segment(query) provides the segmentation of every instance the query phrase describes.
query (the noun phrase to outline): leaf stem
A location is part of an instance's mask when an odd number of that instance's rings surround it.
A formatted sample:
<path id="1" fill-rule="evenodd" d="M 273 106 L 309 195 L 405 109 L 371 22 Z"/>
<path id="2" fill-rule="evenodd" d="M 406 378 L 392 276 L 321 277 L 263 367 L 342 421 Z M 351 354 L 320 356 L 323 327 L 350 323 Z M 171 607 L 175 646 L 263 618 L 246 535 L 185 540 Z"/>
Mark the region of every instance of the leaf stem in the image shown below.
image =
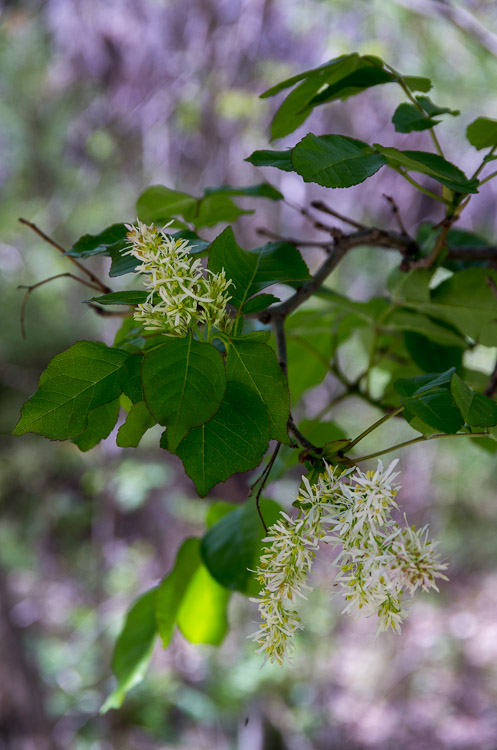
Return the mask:
<path id="1" fill-rule="evenodd" d="M 452 434 L 442 433 L 437 433 L 430 435 L 424 435 L 395 445 L 380 451 L 375 452 L 367 455 L 352 459 L 356 463 L 375 458 L 391 452 L 417 443 L 441 438 L 466 437 L 472 438 L 489 437 L 488 431 L 483 433 L 456 433 Z"/>
<path id="2" fill-rule="evenodd" d="M 402 406 L 390 413 L 385 415 L 380 419 L 376 422 L 369 426 L 367 429 L 354 439 L 352 440 L 348 446 L 347 451 L 353 447 L 361 441 L 368 435 L 387 421 L 401 413 L 404 409 L 404 406 Z"/>
<path id="3" fill-rule="evenodd" d="M 425 188 L 400 168 L 393 167 L 393 169 L 399 173 L 405 179 L 417 189 L 433 199 L 443 203 L 448 206 L 451 205 L 450 201 L 438 195 L 426 188 Z"/>
<path id="4" fill-rule="evenodd" d="M 495 171 L 480 181 L 480 186 L 497 176 L 497 171 Z"/>

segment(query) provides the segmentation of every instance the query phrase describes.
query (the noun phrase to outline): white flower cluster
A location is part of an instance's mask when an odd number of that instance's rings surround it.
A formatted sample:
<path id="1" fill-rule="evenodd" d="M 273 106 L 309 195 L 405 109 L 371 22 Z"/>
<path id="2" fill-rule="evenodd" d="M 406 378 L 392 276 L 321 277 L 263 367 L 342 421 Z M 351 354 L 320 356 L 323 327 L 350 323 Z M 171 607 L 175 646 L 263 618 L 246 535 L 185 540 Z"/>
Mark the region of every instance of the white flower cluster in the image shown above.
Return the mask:
<path id="1" fill-rule="evenodd" d="M 213 327 L 229 332 L 233 321 L 225 309 L 229 300 L 228 289 L 232 282 L 226 278 L 224 269 L 218 274 L 203 268 L 200 259 L 194 259 L 189 249 L 188 239 L 175 239 L 153 225 L 148 226 L 137 220 L 137 226 L 126 225 L 131 246 L 127 252 L 142 262 L 136 269 L 147 277 L 145 285 L 150 294 L 145 302 L 137 306 L 133 317 L 148 330 L 153 330 L 169 336 L 185 336 L 194 325 L 207 325 L 209 329 Z"/>
<path id="2" fill-rule="evenodd" d="M 402 621 L 407 617 L 406 596 L 411 597 L 418 588 L 438 590 L 435 579 L 446 578 L 442 572 L 448 566 L 441 562 L 434 543 L 428 539 L 427 527 L 416 531 L 412 526 L 401 528 L 391 517 L 391 510 L 398 507 L 395 498 L 399 487 L 394 484 L 396 460 L 385 471 L 380 460 L 376 471 L 364 473 L 356 468 L 345 471 L 329 466 L 313 486 L 304 476 L 303 487 L 297 500 L 301 508 L 298 518 L 294 519 L 282 512 L 282 518 L 270 528 L 265 541 L 271 545 L 265 548 L 255 575 L 262 587 L 257 600 L 262 620 L 259 630 L 251 636 L 259 645 L 258 653 L 264 652 L 267 660 L 281 665 L 286 654 L 292 652 L 294 631 L 303 627 L 294 606 L 299 597 L 306 598 L 304 592 L 311 589 L 307 581 L 319 543 L 324 542 L 342 549 L 333 563 L 338 566 L 337 583 L 346 600 L 345 612 L 357 615 L 362 612 L 378 616 L 378 632 L 391 628 L 399 633 Z"/>

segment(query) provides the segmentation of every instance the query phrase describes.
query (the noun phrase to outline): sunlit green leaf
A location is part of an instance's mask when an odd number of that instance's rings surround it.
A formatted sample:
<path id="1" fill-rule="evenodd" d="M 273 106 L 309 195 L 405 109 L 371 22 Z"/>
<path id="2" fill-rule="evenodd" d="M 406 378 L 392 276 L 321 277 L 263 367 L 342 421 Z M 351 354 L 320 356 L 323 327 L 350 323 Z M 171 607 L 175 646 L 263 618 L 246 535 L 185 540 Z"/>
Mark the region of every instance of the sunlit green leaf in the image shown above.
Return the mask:
<path id="1" fill-rule="evenodd" d="M 360 183 L 377 172 L 387 161 L 383 155 L 379 154 L 367 144 L 355 139 L 344 136 L 334 135 L 316 136 L 308 133 L 294 148 L 292 152 L 292 161 L 295 171 L 301 175 L 306 182 L 314 182 L 326 187 L 339 188 L 346 188 Z"/>
<path id="2" fill-rule="evenodd" d="M 144 401 L 139 401 L 133 405 L 127 416 L 126 420 L 119 429 L 116 440 L 116 444 L 120 447 L 137 447 L 141 439 L 146 431 L 157 423 L 150 413 Z"/>
<path id="3" fill-rule="evenodd" d="M 155 606 L 155 614 L 158 632 L 161 638 L 163 647 L 167 648 L 171 640 L 177 620 L 178 613 L 186 591 L 200 564 L 200 540 L 196 538 L 189 538 L 183 542 L 178 552 L 173 570 L 165 577 L 156 589 Z"/>
<path id="4" fill-rule="evenodd" d="M 177 620 L 178 626 L 184 637 L 192 643 L 200 643 L 218 645 L 222 642 L 228 630 L 227 608 L 231 593 L 217 582 L 210 574 L 205 566 L 201 564 L 194 573 L 187 588 L 178 611 Z"/>

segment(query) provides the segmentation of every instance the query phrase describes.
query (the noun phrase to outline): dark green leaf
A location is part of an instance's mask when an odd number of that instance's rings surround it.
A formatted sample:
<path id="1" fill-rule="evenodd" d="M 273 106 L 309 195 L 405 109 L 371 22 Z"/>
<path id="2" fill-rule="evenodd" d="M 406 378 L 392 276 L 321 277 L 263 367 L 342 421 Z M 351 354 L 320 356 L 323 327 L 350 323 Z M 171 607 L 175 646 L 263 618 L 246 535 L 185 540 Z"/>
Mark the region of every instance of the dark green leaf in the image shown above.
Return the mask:
<path id="1" fill-rule="evenodd" d="M 491 427 L 497 425 L 497 404 L 489 398 L 484 395 L 475 393 L 466 385 L 455 372 L 452 377 L 450 389 L 453 397 L 460 410 L 465 422 L 472 427 Z"/>
<path id="2" fill-rule="evenodd" d="M 155 588 L 148 591 L 137 600 L 128 613 L 123 627 L 115 645 L 112 662 L 113 671 L 118 683 L 116 688 L 107 699 L 101 709 L 102 714 L 112 708 L 116 709 L 121 706 L 127 693 L 142 680 L 146 671 L 152 652 L 157 633 L 154 607 L 156 592 Z"/>
<path id="3" fill-rule="evenodd" d="M 427 116 L 412 104 L 408 103 L 402 103 L 397 108 L 393 116 L 392 121 L 397 132 L 406 133 L 414 131 L 422 131 L 433 127 L 441 121 L 434 120 Z"/>
<path id="4" fill-rule="evenodd" d="M 258 167 L 266 167 L 264 166 L 274 167 L 289 172 L 293 171 L 293 167 L 291 157 L 291 150 L 280 151 L 264 150 L 255 151 L 248 157 L 244 160 Z"/>
<path id="5" fill-rule="evenodd" d="M 458 346 L 447 346 L 436 343 L 430 338 L 422 334 L 406 331 L 404 334 L 404 340 L 408 351 L 416 365 L 426 372 L 431 372 L 445 370 L 454 366 L 459 370 L 462 366 L 462 358 L 463 350 Z"/>
<path id="6" fill-rule="evenodd" d="M 253 573 L 258 564 L 264 538 L 266 533 L 257 510 L 254 498 L 250 498 L 241 506 L 232 506 L 233 510 L 211 527 L 201 541 L 201 554 L 204 562 L 211 575 L 225 588 L 238 591 L 249 596 L 256 596 L 260 588 Z M 261 499 L 260 503 L 261 513 L 268 528 L 278 520 L 280 508 L 273 500 Z"/>
<path id="7" fill-rule="evenodd" d="M 258 466 L 268 446 L 269 436 L 269 420 L 267 410 L 257 394 L 249 388 L 239 383 L 228 382 L 225 397 L 219 410 L 211 420 L 199 428 L 192 430 L 177 448 L 176 453 L 182 461 L 186 472 L 195 483 L 199 495 L 203 497 L 218 482 L 224 481 L 236 472 L 245 472 Z"/>
<path id="8" fill-rule="evenodd" d="M 345 63 L 353 62 L 357 63 L 360 59 L 357 53 L 340 56 L 329 61 L 323 65 L 313 69 L 308 70 L 293 76 L 273 86 L 264 92 L 260 97 L 262 99 L 271 97 L 277 94 L 284 89 L 292 87 L 301 81 L 313 76 L 320 76 L 336 69 L 341 70 L 341 66 Z"/>
<path id="9" fill-rule="evenodd" d="M 175 452 L 178 445 L 191 429 L 204 424 L 216 413 L 222 401 L 226 387 L 226 377 L 222 356 L 216 348 L 209 344 L 193 340 L 191 337 L 172 339 L 147 353 L 144 357 L 142 371 L 144 395 L 148 408 L 159 424 L 167 426 L 167 437 L 169 450 Z"/>
<path id="10" fill-rule="evenodd" d="M 137 214 L 139 219 L 147 224 L 163 224 L 173 217 L 181 216 L 187 221 L 192 221 L 195 213 L 197 201 L 195 197 L 188 194 L 170 189 L 162 185 L 155 185 L 148 188 L 142 193 L 137 202 Z"/>
<path id="11" fill-rule="evenodd" d="M 252 314 L 260 312 L 268 307 L 272 304 L 280 301 L 280 299 L 270 294 L 260 294 L 254 297 L 253 297 L 244 304 L 243 309 L 243 314 Z"/>
<path id="12" fill-rule="evenodd" d="M 427 337 L 433 341 L 448 346 L 453 346 L 462 348 L 466 348 L 467 344 L 465 340 L 458 331 L 442 321 L 436 321 L 419 312 L 413 312 L 402 309 L 397 309 L 386 319 L 386 325 L 390 328 L 401 331 L 409 331 L 420 334 Z"/>
<path id="13" fill-rule="evenodd" d="M 141 439 L 146 431 L 157 423 L 150 413 L 144 401 L 139 401 L 133 405 L 127 416 L 126 420 L 119 429 L 116 440 L 116 444 L 120 447 L 137 447 Z"/>
<path id="14" fill-rule="evenodd" d="M 129 247 L 129 241 L 127 237 L 128 230 L 125 224 L 114 224 L 98 234 L 94 235 L 89 234 L 82 236 L 66 254 L 75 257 L 85 258 L 95 255 L 102 254 L 111 258 L 112 262 L 109 274 L 114 277 L 133 272 L 138 264 L 138 261 L 133 256 L 125 254 Z"/>
<path id="15" fill-rule="evenodd" d="M 141 371 L 142 360 L 143 358 L 141 354 L 133 354 L 125 360 L 121 375 L 121 383 L 123 391 L 134 404 L 143 400 L 143 395 Z"/>
<path id="16" fill-rule="evenodd" d="M 289 416 L 290 402 L 287 382 L 272 348 L 266 344 L 237 341 L 232 341 L 229 347 L 226 366 L 228 380 L 243 384 L 255 392 L 266 406 L 269 415 L 270 425 L 269 437 L 288 444 L 287 424 Z"/>
<path id="17" fill-rule="evenodd" d="M 336 317 L 335 313 L 324 314 L 323 309 L 315 310 L 300 310 L 290 316 L 286 322 L 288 369 L 288 377 L 293 404 L 297 402 L 305 391 L 321 383 L 329 370 L 331 357 L 334 351 L 333 338 L 333 327 Z"/>
<path id="18" fill-rule="evenodd" d="M 227 608 L 231 593 L 213 578 L 202 563 L 193 574 L 178 611 L 177 624 L 184 637 L 192 643 L 200 643 L 218 645 L 222 642 L 229 628 L 227 617 Z"/>
<path id="19" fill-rule="evenodd" d="M 217 194 L 217 193 L 234 196 L 247 196 L 264 198 L 275 201 L 284 199 L 282 193 L 265 181 L 264 183 L 243 187 L 223 186 L 216 188 L 206 188 L 204 191 L 204 195 Z"/>
<path id="20" fill-rule="evenodd" d="M 89 412 L 105 403 L 115 400 L 121 394 L 120 375 L 127 354 L 123 351 L 111 348 L 99 343 L 82 341 L 76 343 L 67 351 L 55 356 L 40 377 L 38 390 L 23 406 L 20 419 L 14 431 L 17 436 L 31 431 L 57 441 L 76 437 L 86 428 Z"/>
<path id="21" fill-rule="evenodd" d="M 450 434 L 454 434 L 463 426 L 464 422 L 460 412 L 455 403 L 450 392 L 447 388 L 436 388 L 433 390 L 410 397 L 403 398 L 402 402 L 408 412 L 416 416 L 428 425 L 444 433 Z"/>
<path id="22" fill-rule="evenodd" d="M 424 393 L 437 388 L 450 388 L 450 383 L 456 368 L 452 367 L 446 371 L 441 373 L 428 373 L 410 378 L 405 378 L 396 380 L 395 384 L 395 390 L 403 397 L 410 397 L 416 394 Z"/>
<path id="23" fill-rule="evenodd" d="M 303 281 L 310 278 L 309 272 L 299 252 L 295 246 L 286 242 L 278 242 L 268 243 L 263 247 L 248 251 L 241 248 L 235 240 L 232 228 L 228 227 L 214 241 L 211 247 L 209 259 L 209 269 L 215 273 L 219 272 L 224 268 L 227 277 L 234 282 L 229 291 L 231 298 L 230 303 L 238 308 L 242 307 L 246 300 L 266 287 L 278 282 L 282 283 L 290 281 Z"/>
<path id="24" fill-rule="evenodd" d="M 275 114 L 271 124 L 271 139 L 281 138 L 295 131 L 307 118 L 312 111 L 313 106 L 311 102 L 323 85 L 337 81 L 355 69 L 359 60 L 358 56 L 354 54 L 336 60 L 324 67 L 314 71 L 310 71 L 308 76 L 290 93 L 286 97 Z"/>
<path id="25" fill-rule="evenodd" d="M 119 415 L 120 407 L 119 397 L 113 401 L 102 405 L 89 412 L 87 425 L 81 434 L 72 440 L 78 447 L 81 451 L 86 452 L 95 446 L 109 435 L 116 423 Z"/>
<path id="26" fill-rule="evenodd" d="M 176 239 L 184 239 L 188 240 L 188 249 L 191 254 L 201 256 L 206 255 L 209 247 L 211 243 L 201 238 L 194 232 L 188 229 L 184 229 L 170 234 Z"/>
<path id="27" fill-rule="evenodd" d="M 395 80 L 392 74 L 377 65 L 372 64 L 366 60 L 362 60 L 360 66 L 357 70 L 325 88 L 312 98 L 310 104 L 314 106 L 339 99 L 343 100 L 361 93 L 367 89 L 378 85 L 392 82 Z"/>
<path id="28" fill-rule="evenodd" d="M 316 136 L 308 133 L 294 148 L 292 152 L 292 161 L 294 168 L 303 178 L 307 182 L 314 182 L 326 187 L 343 188 L 358 184 L 377 172 L 386 162 L 386 158 L 379 154 L 366 143 L 345 136 L 335 135 Z"/>
<path id="29" fill-rule="evenodd" d="M 401 151 L 395 148 L 384 147 L 379 144 L 374 144 L 375 149 L 381 154 L 385 156 L 389 165 L 394 168 L 402 167 L 407 170 L 427 175 L 456 192 L 465 193 L 478 193 L 478 179 L 468 179 L 460 169 L 437 154 L 419 151 Z"/>
<path id="30" fill-rule="evenodd" d="M 97 302 L 103 305 L 136 305 L 144 303 L 148 298 L 150 293 L 144 290 L 131 290 L 125 291 L 114 292 L 91 298 L 86 302 Z"/>
<path id="31" fill-rule="evenodd" d="M 453 110 L 449 108 L 445 107 L 440 107 L 433 102 L 429 97 L 425 96 L 417 96 L 416 99 L 419 104 L 428 115 L 430 117 L 434 117 L 445 114 L 449 114 L 453 116 L 456 116 L 460 114 L 460 110 Z"/>
<path id="32" fill-rule="evenodd" d="M 466 132 L 467 141 L 477 149 L 489 148 L 497 144 L 497 120 L 484 117 L 479 117 L 468 126 Z"/>
<path id="33" fill-rule="evenodd" d="M 189 538 L 183 542 L 178 552 L 173 570 L 164 578 L 157 588 L 155 602 L 155 614 L 158 631 L 164 648 L 167 648 L 171 640 L 176 622 L 179 609 L 189 585 L 200 564 L 200 540 L 196 538 Z"/>

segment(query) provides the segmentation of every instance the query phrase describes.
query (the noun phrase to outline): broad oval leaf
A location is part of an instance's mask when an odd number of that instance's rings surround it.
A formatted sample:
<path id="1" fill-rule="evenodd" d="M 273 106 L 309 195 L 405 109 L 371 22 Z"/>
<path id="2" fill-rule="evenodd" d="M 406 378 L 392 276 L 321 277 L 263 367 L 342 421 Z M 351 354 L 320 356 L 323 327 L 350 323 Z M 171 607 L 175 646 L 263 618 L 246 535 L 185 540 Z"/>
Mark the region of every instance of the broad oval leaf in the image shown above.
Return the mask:
<path id="1" fill-rule="evenodd" d="M 248 299 L 263 289 L 275 283 L 283 283 L 291 281 L 305 281 L 311 278 L 307 267 L 299 251 L 293 244 L 286 242 L 270 242 L 260 248 L 248 251 L 240 247 L 236 241 L 231 227 L 227 227 L 212 243 L 209 258 L 209 269 L 215 273 L 219 272 L 224 269 L 227 277 L 233 281 L 233 285 L 228 289 L 231 296 L 230 304 L 238 308 L 242 307 Z"/>
<path id="2" fill-rule="evenodd" d="M 154 223 L 161 224 L 176 216 L 181 216 L 187 221 L 192 221 L 195 212 L 197 201 L 195 197 L 183 192 L 173 190 L 161 185 L 155 185 L 146 189 L 139 197 L 137 203 L 137 213 L 140 220 L 147 224 Z"/>
<path id="3" fill-rule="evenodd" d="M 189 337 L 173 339 L 147 353 L 144 357 L 142 368 L 143 385 L 145 400 L 150 411 L 159 424 L 168 426 L 168 449 L 174 452 L 181 441 L 193 427 L 197 427 L 208 421 L 217 411 L 222 401 L 226 388 L 226 375 L 222 357 L 219 351 L 210 344 L 199 342 Z"/>
<path id="4" fill-rule="evenodd" d="M 244 160 L 258 167 L 264 167 L 268 166 L 277 168 L 281 170 L 289 172 L 293 171 L 293 166 L 291 156 L 291 150 L 280 151 L 266 150 L 256 150 L 248 157 Z"/>
<path id="5" fill-rule="evenodd" d="M 194 573 L 187 587 L 177 615 L 177 624 L 184 637 L 192 643 L 201 643 L 215 645 L 220 645 L 228 631 L 227 608 L 231 593 L 213 578 L 205 566 L 201 563 Z"/>
<path id="6" fill-rule="evenodd" d="M 213 577 L 222 585 L 231 590 L 236 590 L 249 596 L 256 596 L 261 585 L 255 580 L 254 571 L 258 564 L 264 538 L 266 533 L 257 509 L 254 497 L 249 499 L 241 506 L 233 506 L 232 511 L 225 515 L 207 531 L 201 542 L 201 555 L 206 566 Z M 279 519 L 280 506 L 272 500 L 262 499 L 259 505 L 267 528 Z"/>
<path id="7" fill-rule="evenodd" d="M 397 170 L 400 166 L 407 170 L 427 175 L 456 192 L 463 193 L 478 193 L 478 179 L 468 179 L 460 169 L 437 154 L 420 151 L 402 151 L 392 147 L 385 147 L 375 143 L 374 148 L 386 158 L 389 165 Z"/>
<path id="8" fill-rule="evenodd" d="M 125 622 L 115 646 L 112 659 L 112 666 L 113 672 L 117 679 L 117 686 L 105 702 L 101 709 L 101 713 L 121 707 L 127 693 L 142 680 L 149 663 L 157 633 L 155 617 L 155 604 L 156 588 L 148 591 L 137 600 L 128 612 Z"/>
<path id="9" fill-rule="evenodd" d="M 492 427 L 497 425 L 497 404 L 485 395 L 476 393 L 464 383 L 458 375 L 454 373 L 452 377 L 450 389 L 453 397 L 462 414 L 463 418 L 467 424 L 473 427 Z"/>
<path id="10" fill-rule="evenodd" d="M 116 424 L 120 410 L 120 404 L 119 397 L 113 401 L 104 404 L 89 412 L 87 425 L 81 434 L 72 440 L 78 447 L 81 451 L 85 452 L 96 446 L 102 440 L 107 438 Z"/>
<path id="11" fill-rule="evenodd" d="M 128 353 L 94 342 L 80 341 L 64 352 L 55 356 L 40 377 L 38 390 L 22 407 L 20 419 L 14 430 L 15 436 L 33 432 L 55 440 L 63 440 L 77 437 L 87 427 L 88 415 L 93 409 L 115 400 L 121 393 L 120 376 Z"/>
<path id="12" fill-rule="evenodd" d="M 295 171 L 299 173 L 306 182 L 314 182 L 325 187 L 338 188 L 346 188 L 360 183 L 377 172 L 387 161 L 383 155 L 379 154 L 366 143 L 346 136 L 334 135 L 317 136 L 308 133 L 294 148 L 292 152 L 292 161 Z"/>
<path id="13" fill-rule="evenodd" d="M 134 403 L 127 416 L 126 420 L 121 426 L 118 431 L 116 442 L 117 446 L 122 447 L 137 447 L 141 439 L 147 430 L 157 423 L 150 413 L 144 401 L 139 401 Z"/>
<path id="14" fill-rule="evenodd" d="M 287 382 L 276 357 L 274 350 L 265 343 L 255 343 L 239 341 L 232 341 L 229 346 L 226 365 L 228 380 L 246 385 L 257 394 L 267 408 L 270 422 L 270 432 L 269 437 L 284 443 L 289 444 L 287 428 L 290 406 L 290 401 Z"/>
<path id="15" fill-rule="evenodd" d="M 167 648 L 171 640 L 177 620 L 177 616 L 186 591 L 201 562 L 199 550 L 200 540 L 196 538 L 189 538 L 183 542 L 178 552 L 173 570 L 165 577 L 156 589 L 155 606 L 155 614 L 158 631 L 164 648 Z"/>
<path id="16" fill-rule="evenodd" d="M 392 118 L 393 123 L 397 132 L 406 133 L 414 131 L 421 131 L 432 128 L 441 121 L 434 120 L 429 117 L 412 104 L 408 103 L 402 103 L 397 108 Z"/>
<path id="17" fill-rule="evenodd" d="M 269 419 L 267 410 L 258 395 L 247 386 L 234 382 L 228 382 L 225 397 L 218 412 L 210 421 L 198 428 L 192 430 L 176 449 L 176 453 L 182 461 L 186 472 L 194 482 L 199 495 L 203 497 L 216 483 L 227 480 L 233 473 L 249 471 L 259 465 L 267 449 L 269 440 Z"/>
<path id="18" fill-rule="evenodd" d="M 484 117 L 480 117 L 475 120 L 467 127 L 466 134 L 467 139 L 476 149 L 480 150 L 484 148 L 489 148 L 497 144 L 497 120 Z"/>
<path id="19" fill-rule="evenodd" d="M 457 406 L 454 401 L 450 392 L 447 388 L 434 388 L 436 389 L 411 397 L 403 398 L 402 402 L 408 412 L 422 420 L 425 424 L 447 434 L 454 434 L 464 425 L 464 420 Z"/>

